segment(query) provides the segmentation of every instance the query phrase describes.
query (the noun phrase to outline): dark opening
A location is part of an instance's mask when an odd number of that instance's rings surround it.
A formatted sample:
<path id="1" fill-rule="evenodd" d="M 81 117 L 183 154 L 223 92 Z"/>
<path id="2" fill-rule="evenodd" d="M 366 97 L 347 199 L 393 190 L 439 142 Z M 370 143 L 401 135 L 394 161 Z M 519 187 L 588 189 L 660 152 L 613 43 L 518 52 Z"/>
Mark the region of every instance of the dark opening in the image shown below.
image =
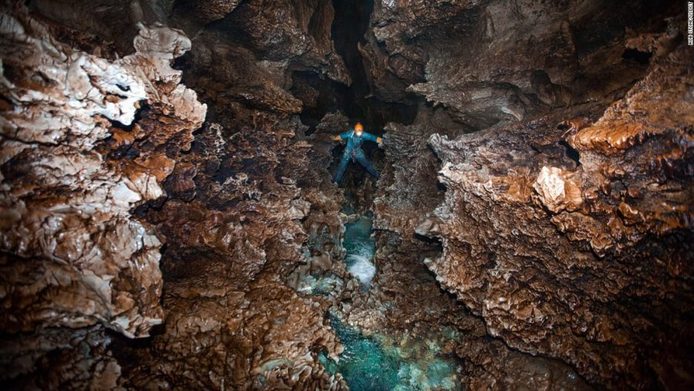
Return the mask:
<path id="1" fill-rule="evenodd" d="M 396 122 L 404 124 L 410 124 L 414 121 L 417 111 L 417 104 L 409 104 L 385 102 L 373 96 L 361 54 L 358 48 L 359 43 L 365 43 L 365 35 L 369 26 L 371 14 L 373 10 L 373 1 L 333 0 L 335 15 L 332 27 L 332 35 L 337 52 L 343 59 L 352 79 L 352 85 L 342 91 L 343 96 L 340 109 L 353 121 L 360 120 L 365 126 L 367 131 L 380 135 L 385 124 L 389 122 Z"/>
<path id="2" fill-rule="evenodd" d="M 565 148 L 565 154 L 576 163 L 577 166 L 581 165 L 580 160 L 580 153 L 575 149 L 568 144 L 569 143 L 564 140 L 562 140 L 558 143 L 561 145 Z"/>
<path id="3" fill-rule="evenodd" d="M 640 51 L 636 49 L 626 49 L 622 55 L 622 58 L 626 60 L 631 60 L 644 65 L 649 63 L 651 57 L 653 53 Z"/>

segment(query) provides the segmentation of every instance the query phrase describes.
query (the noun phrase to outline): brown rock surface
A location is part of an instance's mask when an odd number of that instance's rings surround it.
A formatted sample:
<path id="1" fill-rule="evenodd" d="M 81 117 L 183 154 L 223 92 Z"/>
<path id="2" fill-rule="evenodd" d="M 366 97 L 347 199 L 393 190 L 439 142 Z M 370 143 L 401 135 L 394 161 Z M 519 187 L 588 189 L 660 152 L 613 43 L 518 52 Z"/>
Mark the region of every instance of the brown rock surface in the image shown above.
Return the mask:
<path id="1" fill-rule="evenodd" d="M 654 62 L 647 77 L 609 108 L 591 125 L 580 130 L 560 123 L 569 113 L 561 112 L 523 124 L 499 126 L 452 140 L 434 134 L 429 140 L 442 162 L 440 178 L 447 187 L 445 202 L 436 210 L 437 221 L 428 231 L 441 237 L 445 253 L 429 264 L 441 282 L 477 314 L 483 317 L 491 334 L 500 336 L 511 346 L 535 353 L 550 354 L 571 363 L 591 380 L 637 387 L 652 385 L 648 371 L 657 372 L 660 384 L 671 387 L 692 381 L 683 371 L 688 367 L 692 325 L 687 315 L 692 303 L 692 291 L 687 281 L 692 274 L 690 250 L 692 193 L 690 144 L 692 139 L 690 114 L 694 106 L 691 95 L 692 49 L 682 46 Z M 598 118 L 596 108 L 584 107 L 584 116 Z M 576 149 L 577 161 L 572 160 L 569 144 Z"/>
<path id="2" fill-rule="evenodd" d="M 442 352 L 460 359 L 460 371 L 456 380 L 462 385 L 472 389 L 505 388 L 550 389 L 590 389 L 581 377 L 567 365 L 558 361 L 538 357 L 512 350 L 502 340 L 488 337 L 484 319 L 474 315 L 453 296 L 444 294 L 435 278 L 426 268 L 427 260 L 438 257 L 441 251 L 440 244 L 423 237 L 438 228 L 438 220 L 431 212 L 444 200 L 446 190 L 440 187 L 432 173 L 440 163 L 433 151 L 423 140 L 427 134 L 445 134 L 455 137 L 462 129 L 442 110 L 422 107 L 414 123 L 408 126 L 389 124 L 385 138 L 386 162 L 374 201 L 375 221 L 379 249 L 376 255 L 378 273 L 369 294 L 355 299 L 348 310 L 348 320 L 370 333 L 389 330 L 393 340 L 406 346 L 409 340 L 423 340 L 442 346 Z"/>
<path id="3" fill-rule="evenodd" d="M 252 50 L 262 59 L 271 62 L 278 62 L 285 66 L 293 63 L 295 69 L 310 69 L 326 75 L 334 80 L 349 84 L 350 79 L 341 57 L 335 53 L 331 32 L 334 11 L 331 0 L 255 0 L 243 2 L 225 22 L 243 31 Z"/>
<path id="4" fill-rule="evenodd" d="M 406 100 L 405 90 L 422 95 L 430 102 L 446 107 L 462 124 L 477 129 L 482 129 L 504 120 L 518 120 L 549 109 L 600 97 L 639 77 L 645 67 L 623 61 L 624 45 L 620 42 L 625 32 L 625 26 L 637 29 L 649 24 L 648 18 L 663 12 L 668 4 L 637 1 L 626 7 L 594 1 L 573 1 L 551 2 L 522 1 L 510 3 L 503 1 L 397 1 L 383 0 L 375 2 L 367 44 L 362 48 L 369 77 L 375 94 L 389 100 Z"/>
<path id="5" fill-rule="evenodd" d="M 322 188 L 327 172 L 318 179 L 310 169 L 311 144 L 302 140 L 292 140 L 298 125 L 274 114 L 261 114 L 256 120 L 254 129 L 247 126 L 234 131 L 214 123 L 204 128 L 197 136 L 191 153 L 178 162 L 184 172 L 171 176 L 167 186 L 173 189 L 189 188 L 179 183 L 193 181 L 194 198 L 170 199 L 159 209 L 149 209 L 145 218 L 156 224 L 161 235 L 166 238 L 167 248 L 162 265 L 166 287 L 163 297 L 163 306 L 167 314 L 164 329 L 145 350 L 119 342 L 116 356 L 123 360 L 126 384 L 135 388 L 186 385 L 190 387 L 244 389 L 288 386 L 303 389 L 341 389 L 340 380 L 326 373 L 316 360 L 316 353 L 324 348 L 333 355 L 339 352 L 339 345 L 323 316 L 330 303 L 325 300 L 300 296 L 284 282 L 284 278 L 306 263 L 304 242 L 314 243 L 314 247 L 329 249 L 332 240 L 333 255 L 340 253 L 333 236 L 341 233 L 340 221 L 336 214 L 326 214 L 339 208 L 339 197 L 332 186 Z M 238 105 L 232 118 L 257 114 Z"/>
<path id="6" fill-rule="evenodd" d="M 435 358 L 450 364 L 454 389 L 589 389 L 587 384 L 615 388 L 691 388 L 692 234 L 692 49 L 682 45 L 682 12 L 663 2 L 636 1 L 627 6 L 596 1 L 376 1 L 372 13 L 367 1 L 350 12 L 334 1 L 101 0 L 92 3 L 32 0 L 28 2 L 41 24 L 19 6 L 4 6 L 1 18 L 0 253 L 0 361 L 2 386 L 17 388 L 347 389 L 343 377 L 323 368 L 323 354 L 335 360 L 343 348 L 330 324 L 336 317 L 403 358 L 429 365 Z M 338 152 L 329 138 L 354 122 L 339 110 L 364 121 L 369 132 L 388 118 L 382 151 L 368 144 L 367 153 L 382 174 L 378 182 L 352 166 L 341 188 L 329 182 Z M 368 290 L 347 270 L 342 242 L 346 222 L 373 211 L 376 274 Z M 178 30 L 153 25 L 154 21 L 180 27 L 195 38 L 189 40 Z"/>
<path id="7" fill-rule="evenodd" d="M 143 28 L 135 41 L 136 53 L 113 62 L 72 49 L 54 40 L 43 26 L 27 15 L 23 8 L 7 6 L 2 10 L 2 93 L 4 105 L 2 113 L 0 197 L 2 221 L 2 314 L 0 328 L 9 335 L 31 334 L 44 352 L 67 342 L 57 342 L 65 332 L 54 327 L 78 328 L 100 324 L 130 337 L 148 336 L 151 327 L 161 323 L 163 315 L 159 302 L 162 286 L 159 263 L 161 243 L 148 226 L 133 218 L 130 209 L 139 203 L 163 195 L 160 183 L 173 166 L 164 156 L 155 154 L 126 162 L 112 160 L 102 149 L 110 132 L 117 128 L 124 129 L 133 124 L 142 104 L 150 107 L 130 132 L 136 138 L 151 137 L 148 142 L 161 145 L 171 143 L 169 151 L 173 153 L 190 142 L 192 132 L 202 124 L 207 107 L 197 101 L 195 92 L 180 84 L 180 72 L 170 69 L 169 62 L 190 48 L 190 41 L 178 32 L 167 28 Z M 27 347 L 27 357 L 9 362 L 3 373 L 3 380 L 37 368 L 23 367 L 41 355 Z M 72 336 L 77 342 L 88 335 L 103 335 L 103 331 L 96 327 L 94 333 L 81 332 L 84 337 Z M 67 364 L 70 371 L 79 371 L 80 363 Z M 75 382 L 82 381 L 83 374 L 76 374 Z M 102 351 L 108 343 L 98 342 Z"/>
<path id="8" fill-rule="evenodd" d="M 691 288 L 686 282 L 691 274 L 688 244 L 691 240 L 691 126 L 691 49 L 679 46 L 682 17 L 663 22 L 661 15 L 676 12 L 670 7 L 636 2 L 631 10 L 600 6 L 597 2 L 527 3 L 510 5 L 505 2 L 379 2 L 375 3 L 367 44 L 361 48 L 375 94 L 385 99 L 404 101 L 403 89 L 426 96 L 440 114 L 420 117 L 411 128 L 393 125 L 386 136 L 387 165 L 375 205 L 377 227 L 408 236 L 417 233 L 442 238 L 444 255 L 428 263 L 441 283 L 484 320 L 488 331 L 516 349 L 558 357 L 578 368 L 592 383 L 637 387 L 678 387 L 693 382 L 686 372 L 693 365 L 684 342 L 690 340 L 687 321 L 691 306 Z M 446 201 L 431 215 L 436 183 L 426 174 L 436 160 L 426 156 L 423 138 L 432 133 L 430 141 L 443 165 L 440 178 L 446 187 Z M 476 134 L 457 136 L 464 132 L 496 125 Z M 633 82 L 645 76 L 649 76 L 632 88 Z"/>
<path id="9" fill-rule="evenodd" d="M 196 136 L 189 154 L 177 158 L 176 166 L 164 185 L 170 198 L 162 204 L 140 209 L 144 219 L 154 224 L 167 245 L 162 263 L 165 285 L 162 304 L 167 314 L 163 330 L 143 349 L 119 339 L 114 352 L 123 366 L 124 384 L 134 388 L 173 386 L 246 389 L 291 386 L 300 389 L 340 389 L 345 386 L 339 378 L 328 374 L 317 361 L 317 352 L 324 350 L 334 357 L 341 348 L 323 317 L 330 301 L 300 295 L 292 288 L 294 278 L 301 279 L 321 265 L 326 272 L 342 253 L 338 242 L 342 227 L 337 213 L 342 196 L 329 182 L 329 172 L 315 168 L 328 166 L 331 160 L 329 144 L 301 136 L 305 129 L 289 116 L 301 111 L 303 104 L 284 89 L 291 86 L 290 72 L 297 68 L 322 73 L 328 64 L 340 76 L 341 59 L 317 59 L 329 55 L 332 46 L 329 27 L 332 19 L 330 1 L 296 7 L 289 3 L 270 6 L 258 2 L 245 3 L 218 25 L 200 33 L 183 65 L 190 68 L 186 81 L 213 105 L 210 116 L 220 122 L 207 124 Z M 234 22 L 235 28 L 258 34 L 249 46 L 225 29 Z M 278 31 L 289 46 L 266 41 L 264 34 Z M 280 20 L 270 10 L 286 13 Z"/>

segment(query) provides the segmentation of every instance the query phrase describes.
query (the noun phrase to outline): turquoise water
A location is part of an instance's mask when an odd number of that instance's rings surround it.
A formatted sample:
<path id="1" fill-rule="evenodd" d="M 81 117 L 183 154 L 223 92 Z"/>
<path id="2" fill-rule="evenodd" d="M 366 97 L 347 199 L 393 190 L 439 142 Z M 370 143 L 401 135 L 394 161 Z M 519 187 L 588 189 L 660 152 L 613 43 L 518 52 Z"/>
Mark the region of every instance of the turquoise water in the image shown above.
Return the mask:
<path id="1" fill-rule="evenodd" d="M 429 339 L 420 340 L 413 338 L 403 337 L 398 339 L 382 334 L 367 336 L 341 322 L 335 313 L 330 313 L 330 322 L 344 348 L 337 361 L 330 359 L 325 353 L 319 354 L 319 360 L 329 373 L 342 375 L 352 391 L 417 391 L 456 390 L 460 389 L 457 373 L 458 366 L 456 362 L 443 356 L 437 343 Z M 348 271 L 360 281 L 362 289 L 368 289 L 376 273 L 376 268 L 373 262 L 376 246 L 372 233 L 372 217 L 368 213 L 345 225 L 345 231 L 342 244 L 346 252 L 345 261 Z M 311 278 L 306 279 L 299 290 L 314 293 L 328 292 L 340 283 L 330 278 Z M 444 339 L 456 339 L 456 335 L 446 335 Z"/>
<path id="2" fill-rule="evenodd" d="M 393 390 L 400 391 L 419 390 L 423 391 L 438 390 L 460 390 L 456 376 L 457 364 L 438 356 L 438 347 L 430 341 L 413 341 L 413 343 L 396 346 L 387 342 L 388 338 L 383 336 L 367 337 L 340 322 L 336 317 L 331 317 L 331 323 L 345 349 L 336 362 L 321 354 L 320 361 L 331 374 L 339 373 L 342 375 L 352 391 L 379 391 Z"/>
<path id="3" fill-rule="evenodd" d="M 345 379 L 352 391 L 367 390 L 379 391 L 384 390 L 393 390 L 397 383 L 399 364 L 394 357 L 390 357 L 384 352 L 379 343 L 372 339 L 363 336 L 354 330 L 347 327 L 337 320 L 333 318 L 331 323 L 333 327 L 345 348 L 337 363 L 322 354 L 321 361 L 328 371 L 333 374 L 339 372 Z"/>
<path id="4" fill-rule="evenodd" d="M 372 220 L 370 216 L 365 215 L 350 223 L 345 224 L 345 232 L 343 240 L 343 246 L 346 252 L 345 261 L 349 272 L 360 281 L 363 288 L 368 288 L 376 272 L 376 268 L 373 262 L 373 258 L 376 250 L 375 241 L 371 236 L 372 230 Z"/>

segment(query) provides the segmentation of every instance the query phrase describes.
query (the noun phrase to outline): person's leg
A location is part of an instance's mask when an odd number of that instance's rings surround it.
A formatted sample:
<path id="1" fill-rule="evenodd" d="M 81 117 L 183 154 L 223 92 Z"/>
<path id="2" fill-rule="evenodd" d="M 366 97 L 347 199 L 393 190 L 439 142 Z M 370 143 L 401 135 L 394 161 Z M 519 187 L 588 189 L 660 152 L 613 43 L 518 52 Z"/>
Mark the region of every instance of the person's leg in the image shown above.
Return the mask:
<path id="1" fill-rule="evenodd" d="M 341 160 L 339 164 L 336 172 L 333 178 L 333 181 L 338 184 L 340 183 L 348 165 L 351 155 L 347 149 L 344 150 Z"/>
<path id="2" fill-rule="evenodd" d="M 366 157 L 363 151 L 364 150 L 359 149 L 356 153 L 356 158 L 359 163 L 373 176 L 374 176 L 377 180 L 380 176 L 378 172 L 373 165 Z"/>

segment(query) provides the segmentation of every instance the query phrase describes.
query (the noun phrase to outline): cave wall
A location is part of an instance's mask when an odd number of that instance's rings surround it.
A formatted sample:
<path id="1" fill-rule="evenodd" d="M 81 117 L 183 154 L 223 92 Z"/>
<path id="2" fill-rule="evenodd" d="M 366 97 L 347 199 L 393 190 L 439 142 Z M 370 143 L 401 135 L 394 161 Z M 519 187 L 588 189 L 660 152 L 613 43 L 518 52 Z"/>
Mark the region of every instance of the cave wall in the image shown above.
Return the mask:
<path id="1" fill-rule="evenodd" d="M 82 10 L 67 2 L 60 13 L 49 7 L 39 23 L 20 4 L 3 10 L 3 53 L 15 54 L 2 60 L 5 79 L 3 115 L 3 214 L 11 218 L 3 228 L 3 303 L 3 384 L 19 387 L 155 387 L 254 388 L 294 386 L 305 389 L 343 389 L 341 377 L 327 374 L 315 357 L 320 350 L 334 356 L 342 349 L 323 317 L 330 301 L 302 297 L 292 288 L 289 276 L 305 275 L 306 258 L 329 264 L 341 254 L 340 192 L 329 183 L 330 142 L 308 140 L 296 115 L 304 104 L 283 89 L 291 87 L 291 69 L 308 70 L 349 82 L 339 58 L 331 60 L 330 1 L 312 3 L 286 2 L 283 15 L 268 14 L 262 2 L 245 2 L 241 8 L 250 24 L 242 26 L 230 18 L 198 36 L 192 52 L 174 62 L 192 46 L 181 30 L 144 27 L 134 41 L 135 53 L 116 61 L 123 42 L 95 44 L 96 38 L 111 34 L 75 18 Z M 283 43 L 269 42 L 261 35 L 249 44 L 228 43 L 241 28 L 264 26 L 266 36 L 279 24 L 286 24 Z M 180 66 L 195 65 L 186 82 L 212 104 L 209 114 L 192 91 L 181 84 Z M 93 53 L 87 54 L 56 41 L 54 34 Z M 128 338 L 143 337 L 155 334 L 141 343 Z M 217 121 L 203 124 L 206 114 Z"/>
<path id="2" fill-rule="evenodd" d="M 201 388 L 263 389 L 277 387 L 295 387 L 299 389 L 342 389 L 341 380 L 327 373 L 316 361 L 316 354 L 324 349 L 334 356 L 341 348 L 324 317 L 330 301 L 307 298 L 292 288 L 290 276 L 311 273 L 307 260 L 321 260 L 329 264 L 338 260 L 341 224 L 336 212 L 340 206 L 340 195 L 327 181 L 328 173 L 319 176 L 312 170 L 308 156 L 330 160 L 330 155 L 315 151 L 307 140 L 294 140 L 295 132 L 304 129 L 282 113 L 261 112 L 237 103 L 226 109 L 234 111 L 225 122 L 206 125 L 197 135 L 191 154 L 181 159 L 165 186 L 170 197 L 161 208 L 149 208 L 142 218 L 155 224 L 160 235 L 166 238 L 167 247 L 162 263 L 165 285 L 162 305 L 167 314 L 164 329 L 145 347 L 133 346 L 126 341 L 119 341 L 114 355 L 123 361 L 125 385 L 136 388 L 182 386 Z M 309 251 L 304 244 L 312 242 L 325 253 Z"/>
<path id="3" fill-rule="evenodd" d="M 638 388 L 680 388 L 692 383 L 686 368 L 691 368 L 690 341 L 692 298 L 690 280 L 691 204 L 691 66 L 692 50 L 682 43 L 683 18 L 668 5 L 639 2 L 624 8 L 600 2 L 521 3 L 517 2 L 381 2 L 376 2 L 368 44 L 361 46 L 374 90 L 384 99 L 405 102 L 415 93 L 424 95 L 434 108 L 420 109 L 420 117 L 408 128 L 393 123 L 386 128 L 386 168 L 374 203 L 378 227 L 407 236 L 418 234 L 442 240 L 443 254 L 426 260 L 442 286 L 454 293 L 465 306 L 484 319 L 487 331 L 517 350 L 559 358 L 573 366 L 593 384 Z M 429 205 L 440 197 L 429 169 L 438 163 L 446 197 L 437 208 Z"/>
<path id="4" fill-rule="evenodd" d="M 176 154 L 190 147 L 193 131 L 203 123 L 207 107 L 198 101 L 195 92 L 180 84 L 181 73 L 170 68 L 169 63 L 190 48 L 190 41 L 178 31 L 165 28 L 142 28 L 134 41 L 135 53 L 113 62 L 75 49 L 56 41 L 42 24 L 30 17 L 22 6 L 5 6 L 2 10 L 2 189 L 2 279 L 3 381 L 18 377 L 37 387 L 53 387 L 65 381 L 110 381 L 119 365 L 100 356 L 108 343 L 101 325 L 130 337 L 147 337 L 152 327 L 163 322 L 163 312 L 159 302 L 163 282 L 159 268 L 161 243 L 151 226 L 136 219 L 130 211 L 136 204 L 162 196 L 161 184 L 174 167 Z M 54 364 L 68 375 L 34 379 L 30 373 Z M 141 143 L 141 139 L 147 139 L 140 152 L 125 161 L 118 158 L 124 146 Z M 78 369 L 86 364 L 100 366 L 91 377 Z M 87 355 L 59 353 L 80 347 L 85 340 Z M 17 346 L 14 341 L 20 337 L 29 343 Z M 80 329 L 73 334 L 66 329 Z"/>
<path id="5" fill-rule="evenodd" d="M 675 13 L 667 2 L 632 1 L 628 7 L 608 1 L 571 1 L 549 2 L 523 1 L 412 1 L 376 1 L 366 44 L 361 49 L 374 93 L 386 100 L 400 101 L 411 99 L 411 94 L 421 95 L 433 104 L 447 107 L 460 123 L 473 130 L 486 128 L 500 121 L 517 120 L 558 107 L 602 98 L 612 92 L 623 93 L 625 85 L 642 76 L 646 65 L 622 61 L 624 33 L 664 22 L 654 15 Z"/>
<path id="6" fill-rule="evenodd" d="M 525 351 L 556 355 L 577 366 L 591 381 L 652 388 L 655 374 L 661 385 L 678 388 L 692 380 L 680 372 L 691 364 L 689 336 L 692 292 L 687 280 L 691 274 L 691 178 L 688 172 L 691 159 L 687 146 L 693 136 L 689 124 L 692 101 L 688 98 L 691 68 L 690 49 L 682 47 L 655 61 L 648 76 L 597 118 L 589 107 L 582 117 L 560 123 L 569 113 L 559 113 L 522 125 L 501 126 L 451 140 L 434 134 L 429 140 L 442 161 L 440 178 L 447 188 L 446 200 L 436 211 L 436 219 L 424 230 L 443 238 L 444 255 L 429 264 L 440 280 L 475 312 L 483 316 L 490 333 Z M 569 156 L 574 147 L 578 162 Z"/>
<path id="7" fill-rule="evenodd" d="M 373 201 L 378 273 L 372 293 L 363 293 L 341 263 L 343 191 L 330 183 L 333 144 L 328 137 L 349 125 L 347 117 L 332 112 L 307 128 L 298 115 L 309 110 L 322 114 L 355 78 L 336 51 L 331 28 L 335 18 L 332 1 L 105 1 L 92 4 L 31 1 L 32 17 L 19 5 L 2 11 L 2 245 L 2 383 L 15 387 L 254 388 L 345 389 L 342 377 L 328 374 L 316 357 L 322 351 L 334 358 L 342 349 L 323 314 L 337 306 L 348 322 L 371 334 L 385 328 L 404 341 L 455 330 L 457 340 L 438 341 L 461 362 L 460 381 L 470 388 L 584 389 L 592 385 L 637 388 L 690 386 L 691 249 L 692 50 L 682 45 L 682 19 L 668 5 L 639 1 L 625 7 L 605 1 L 375 1 L 370 26 L 359 48 L 372 98 L 392 104 L 400 122 L 386 126 L 384 154 L 376 154 L 382 179 L 352 181 L 361 210 Z M 342 283 L 328 296 L 309 296 L 296 290 L 306 275 L 337 275 Z M 376 119 L 387 115 L 372 99 Z M 152 26 L 159 21 L 183 30 Z M 87 10 L 95 11 L 93 19 L 79 17 Z M 153 335 L 139 343 L 127 338 Z"/>

